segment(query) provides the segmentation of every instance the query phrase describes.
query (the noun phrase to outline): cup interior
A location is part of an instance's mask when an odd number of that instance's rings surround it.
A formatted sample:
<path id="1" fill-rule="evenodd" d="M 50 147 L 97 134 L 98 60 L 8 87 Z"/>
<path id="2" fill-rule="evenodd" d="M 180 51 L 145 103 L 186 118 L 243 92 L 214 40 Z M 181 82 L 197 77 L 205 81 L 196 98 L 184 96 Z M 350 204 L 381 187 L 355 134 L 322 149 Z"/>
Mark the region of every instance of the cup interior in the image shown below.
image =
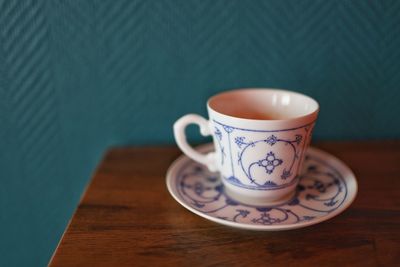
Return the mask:
<path id="1" fill-rule="evenodd" d="M 229 116 L 239 118 L 257 120 L 283 120 L 292 119 L 305 116 L 318 111 L 319 107 L 318 103 L 312 98 L 302 94 L 290 91 L 275 89 L 239 89 L 218 94 L 212 97 L 208 102 L 209 107 L 216 112 Z"/>

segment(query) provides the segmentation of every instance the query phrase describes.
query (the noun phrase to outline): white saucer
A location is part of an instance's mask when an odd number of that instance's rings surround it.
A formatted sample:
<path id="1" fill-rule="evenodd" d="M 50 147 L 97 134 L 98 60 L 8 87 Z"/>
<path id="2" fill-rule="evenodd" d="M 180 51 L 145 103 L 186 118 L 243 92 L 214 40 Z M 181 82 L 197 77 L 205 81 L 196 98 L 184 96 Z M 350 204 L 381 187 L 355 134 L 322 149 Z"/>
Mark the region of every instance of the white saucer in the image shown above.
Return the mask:
<path id="1" fill-rule="evenodd" d="M 240 203 L 227 197 L 217 173 L 210 173 L 205 166 L 195 162 L 184 155 L 177 159 L 168 170 L 166 180 L 168 189 L 174 199 L 186 208 L 196 214 L 207 219 L 221 224 L 244 229 L 278 231 L 305 227 L 325 221 L 344 211 L 353 201 L 357 193 L 357 181 L 351 170 L 342 162 L 326 152 L 313 148 L 309 148 L 304 163 L 305 172 L 302 176 L 295 196 L 286 203 L 274 206 L 253 206 Z M 213 148 L 212 144 L 207 144 L 197 148 L 200 152 L 210 152 Z"/>

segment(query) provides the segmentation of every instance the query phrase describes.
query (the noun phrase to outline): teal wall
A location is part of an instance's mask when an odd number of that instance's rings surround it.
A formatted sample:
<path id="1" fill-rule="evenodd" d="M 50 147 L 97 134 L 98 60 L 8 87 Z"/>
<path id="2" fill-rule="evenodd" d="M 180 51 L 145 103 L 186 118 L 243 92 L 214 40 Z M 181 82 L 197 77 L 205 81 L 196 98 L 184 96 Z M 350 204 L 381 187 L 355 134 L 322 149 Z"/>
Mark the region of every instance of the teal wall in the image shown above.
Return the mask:
<path id="1" fill-rule="evenodd" d="M 400 1 L 284 1 L 196 0 L 166 1 L 56 1 L 0 1 L 0 230 L 0 266 L 41 266 L 46 265 L 69 219 L 90 176 L 104 151 L 111 145 L 173 144 L 171 125 L 180 116 L 189 112 L 205 114 L 205 101 L 211 95 L 225 89 L 258 86 L 292 89 L 311 95 L 319 101 L 322 108 L 315 134 L 316 139 L 367 139 L 400 137 Z"/>

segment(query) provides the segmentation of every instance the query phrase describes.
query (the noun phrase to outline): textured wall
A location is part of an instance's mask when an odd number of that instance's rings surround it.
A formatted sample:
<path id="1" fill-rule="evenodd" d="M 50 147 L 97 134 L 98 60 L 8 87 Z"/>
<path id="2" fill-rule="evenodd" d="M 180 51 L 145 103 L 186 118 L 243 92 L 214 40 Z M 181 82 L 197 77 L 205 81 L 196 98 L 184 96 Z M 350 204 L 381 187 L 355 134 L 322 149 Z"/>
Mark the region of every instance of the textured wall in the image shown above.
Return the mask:
<path id="1" fill-rule="evenodd" d="M 399 104 L 400 98 L 400 1 L 271 1 L 241 1 L 237 0 L 181 1 L 8 1 L 0 0 L 0 197 L 1 218 L 0 265 L 42 266 L 46 264 L 60 237 L 86 183 L 103 152 L 109 145 L 124 144 L 172 143 L 171 125 L 176 118 L 188 112 L 204 113 L 207 97 L 221 90 L 238 87 L 263 86 L 285 88 L 310 94 L 320 101 L 322 109 L 315 133 L 316 138 L 332 139 L 396 138 L 400 136 Z"/>

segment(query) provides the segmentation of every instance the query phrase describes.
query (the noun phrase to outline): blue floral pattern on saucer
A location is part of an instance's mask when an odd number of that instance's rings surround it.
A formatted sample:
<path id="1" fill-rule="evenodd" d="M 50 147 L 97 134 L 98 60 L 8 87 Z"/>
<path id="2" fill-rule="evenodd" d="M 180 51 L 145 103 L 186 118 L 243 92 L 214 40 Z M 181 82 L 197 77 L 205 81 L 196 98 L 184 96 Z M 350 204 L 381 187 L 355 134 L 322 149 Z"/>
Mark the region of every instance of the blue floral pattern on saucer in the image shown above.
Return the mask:
<path id="1" fill-rule="evenodd" d="M 167 176 L 168 189 L 176 200 L 193 212 L 203 217 L 219 223 L 241 228 L 264 230 L 283 230 L 303 227 L 326 220 L 336 215 L 348 207 L 354 199 L 357 192 L 357 184 L 354 176 L 344 164 L 330 155 L 322 151 L 310 148 L 307 152 L 303 168 L 303 174 L 299 177 L 300 181 L 295 196 L 287 202 L 279 205 L 269 206 L 254 206 L 240 203 L 225 194 L 223 185 L 217 173 L 210 173 L 206 167 L 189 159 L 184 156 L 171 167 Z M 272 164 L 279 164 L 279 159 L 272 158 L 272 154 L 266 161 L 264 165 L 269 166 L 275 166 Z M 213 146 L 203 146 L 203 151 L 210 151 Z"/>

